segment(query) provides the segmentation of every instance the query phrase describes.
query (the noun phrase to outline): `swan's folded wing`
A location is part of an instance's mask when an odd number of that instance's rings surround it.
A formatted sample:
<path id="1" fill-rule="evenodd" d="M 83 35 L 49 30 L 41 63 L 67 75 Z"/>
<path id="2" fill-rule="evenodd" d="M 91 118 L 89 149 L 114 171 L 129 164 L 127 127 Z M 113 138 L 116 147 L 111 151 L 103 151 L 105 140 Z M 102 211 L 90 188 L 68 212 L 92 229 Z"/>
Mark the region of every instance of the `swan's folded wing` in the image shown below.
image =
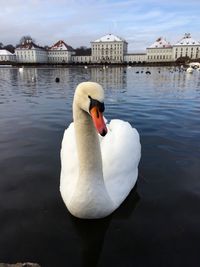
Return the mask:
<path id="1" fill-rule="evenodd" d="M 113 120 L 107 125 L 108 129 L 108 132 L 106 136 L 100 140 L 101 142 L 102 159 L 103 163 L 103 170 L 105 183 L 109 194 L 113 201 L 116 205 L 120 205 L 121 203 L 127 196 L 135 184 L 138 174 L 138 166 L 141 155 L 141 147 L 140 142 L 139 135 L 136 129 L 131 127 L 131 125 L 127 122 L 119 120 Z"/>
<path id="2" fill-rule="evenodd" d="M 69 200 L 74 190 L 78 177 L 78 159 L 77 154 L 76 143 L 75 138 L 74 123 L 71 123 L 69 127 L 65 130 L 62 142 L 61 151 L 61 167 L 60 186 L 60 190 L 65 202 Z"/>

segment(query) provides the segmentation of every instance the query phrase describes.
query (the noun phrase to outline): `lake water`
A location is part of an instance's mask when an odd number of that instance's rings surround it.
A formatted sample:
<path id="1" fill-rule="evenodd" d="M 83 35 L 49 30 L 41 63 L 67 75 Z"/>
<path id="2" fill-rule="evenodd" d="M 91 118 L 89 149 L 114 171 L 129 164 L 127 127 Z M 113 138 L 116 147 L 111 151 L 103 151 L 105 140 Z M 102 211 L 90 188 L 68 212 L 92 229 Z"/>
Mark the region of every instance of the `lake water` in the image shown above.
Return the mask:
<path id="1" fill-rule="evenodd" d="M 149 68 L 151 75 L 144 74 L 147 68 L 137 67 L 131 68 L 115 67 L 106 69 L 78 67 L 80 68 L 25 68 L 22 74 L 17 68 L 0 68 L 0 258 L 0 262 L 21 262 L 30 261 L 40 263 L 43 267 L 74 266 L 121 266 L 125 267 L 168 266 L 200 266 L 200 100 L 200 71 L 189 75 L 185 72 L 170 72 L 168 68 Z M 59 191 L 60 159 L 59 155 L 63 132 L 72 120 L 72 101 L 75 87 L 80 82 L 88 80 L 96 81 L 102 84 L 105 90 L 105 116 L 108 120 L 118 118 L 129 121 L 140 133 L 142 148 L 142 157 L 139 168 L 139 176 L 137 186 L 120 208 L 108 218 L 91 221 L 75 219 L 68 212 L 63 203 Z M 60 83 L 55 83 L 55 77 L 60 77 Z"/>

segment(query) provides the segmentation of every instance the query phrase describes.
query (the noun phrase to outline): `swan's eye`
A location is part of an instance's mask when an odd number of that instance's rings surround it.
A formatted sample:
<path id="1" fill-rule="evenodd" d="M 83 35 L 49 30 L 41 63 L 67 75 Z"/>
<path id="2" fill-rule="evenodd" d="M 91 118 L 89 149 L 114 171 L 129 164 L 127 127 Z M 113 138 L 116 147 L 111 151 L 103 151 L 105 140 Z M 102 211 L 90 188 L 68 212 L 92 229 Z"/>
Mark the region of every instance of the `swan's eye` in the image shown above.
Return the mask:
<path id="1" fill-rule="evenodd" d="M 90 99 L 90 105 L 89 109 L 90 111 L 93 107 L 97 107 L 98 109 L 101 113 L 104 112 L 105 109 L 104 104 L 105 103 L 99 102 L 99 101 L 92 98 L 93 97 L 88 96 Z"/>

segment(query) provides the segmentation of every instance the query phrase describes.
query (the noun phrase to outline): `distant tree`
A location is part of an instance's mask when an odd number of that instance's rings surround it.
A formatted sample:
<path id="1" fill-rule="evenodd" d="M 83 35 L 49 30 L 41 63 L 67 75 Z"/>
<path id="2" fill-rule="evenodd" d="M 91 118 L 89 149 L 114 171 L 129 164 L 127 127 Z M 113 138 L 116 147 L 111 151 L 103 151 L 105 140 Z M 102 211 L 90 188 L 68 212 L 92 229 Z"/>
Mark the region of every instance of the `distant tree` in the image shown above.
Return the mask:
<path id="1" fill-rule="evenodd" d="M 0 42 L 0 49 L 4 48 L 3 47 L 3 43 Z"/>
<path id="2" fill-rule="evenodd" d="M 81 46 L 75 49 L 76 55 L 91 55 L 91 48 L 87 48 L 86 46 Z"/>
<path id="3" fill-rule="evenodd" d="M 15 51 L 15 47 L 11 44 L 7 44 L 9 45 L 5 45 L 3 48 L 7 50 L 12 53 L 16 52 Z"/>
<path id="4" fill-rule="evenodd" d="M 181 57 L 177 58 L 176 63 L 185 64 L 190 62 L 192 60 L 187 56 L 183 57 Z"/>

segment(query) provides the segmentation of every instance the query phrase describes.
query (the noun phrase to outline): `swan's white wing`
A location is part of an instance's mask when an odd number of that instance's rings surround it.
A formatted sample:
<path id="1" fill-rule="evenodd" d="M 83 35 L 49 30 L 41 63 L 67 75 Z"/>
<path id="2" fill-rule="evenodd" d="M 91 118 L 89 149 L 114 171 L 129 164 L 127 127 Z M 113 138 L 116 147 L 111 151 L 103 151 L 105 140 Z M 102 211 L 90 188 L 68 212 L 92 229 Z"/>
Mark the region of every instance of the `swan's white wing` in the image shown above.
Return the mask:
<path id="1" fill-rule="evenodd" d="M 104 178 L 107 190 L 111 198 L 117 207 L 121 204 L 121 203 L 127 196 L 135 184 L 138 174 L 138 166 L 141 155 L 141 147 L 140 142 L 139 135 L 136 129 L 131 127 L 130 123 L 120 120 L 113 120 L 107 125 L 108 129 L 108 132 L 106 136 L 102 138 L 100 137 L 102 155 L 103 167 Z"/>
<path id="2" fill-rule="evenodd" d="M 78 177 L 78 160 L 76 144 L 75 137 L 74 123 L 71 123 L 69 127 L 65 130 L 62 142 L 61 153 L 61 168 L 60 185 L 60 189 L 63 199 L 65 203 L 69 203 L 68 202 L 72 195 L 76 185 Z"/>
<path id="3" fill-rule="evenodd" d="M 138 165 L 141 154 L 141 148 L 139 139 L 139 135 L 136 129 L 132 128 L 130 123 L 119 120 L 112 120 L 107 126 L 109 131 L 105 137 L 100 137 L 102 155 L 104 179 L 107 190 L 111 198 L 117 207 L 127 196 L 133 187 L 137 179 L 138 171 Z M 78 161 L 75 137 L 74 123 L 71 123 L 69 127 L 65 130 L 62 142 L 61 153 L 61 170 L 60 189 L 63 199 L 66 204 L 68 203 L 75 189 L 78 177 Z"/>

